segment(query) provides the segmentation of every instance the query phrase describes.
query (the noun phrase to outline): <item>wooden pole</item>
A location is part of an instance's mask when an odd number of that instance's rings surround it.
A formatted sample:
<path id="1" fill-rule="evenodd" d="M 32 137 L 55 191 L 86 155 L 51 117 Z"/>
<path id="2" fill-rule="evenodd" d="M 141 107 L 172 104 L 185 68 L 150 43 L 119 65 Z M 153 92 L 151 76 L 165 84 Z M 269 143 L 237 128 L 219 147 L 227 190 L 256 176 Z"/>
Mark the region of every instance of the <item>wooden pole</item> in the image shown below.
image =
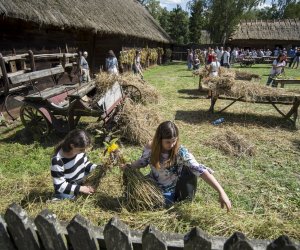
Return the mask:
<path id="1" fill-rule="evenodd" d="M 5 65 L 5 62 L 3 57 L 1 53 L 0 54 L 0 65 L 3 77 L 4 83 L 4 93 L 6 97 L 9 93 L 9 81 Z"/>
<path id="2" fill-rule="evenodd" d="M 28 51 L 30 62 L 31 70 L 32 72 L 37 70 L 36 69 L 33 53 L 32 50 L 30 50 Z"/>

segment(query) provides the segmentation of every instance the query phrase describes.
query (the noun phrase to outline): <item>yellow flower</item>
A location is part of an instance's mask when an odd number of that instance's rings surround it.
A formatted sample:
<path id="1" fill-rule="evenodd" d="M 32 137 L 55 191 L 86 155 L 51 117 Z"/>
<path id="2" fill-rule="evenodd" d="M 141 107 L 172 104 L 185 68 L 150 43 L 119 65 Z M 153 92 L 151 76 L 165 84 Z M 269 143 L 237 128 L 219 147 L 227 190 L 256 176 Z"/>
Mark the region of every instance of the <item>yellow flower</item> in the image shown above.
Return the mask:
<path id="1" fill-rule="evenodd" d="M 110 153 L 115 151 L 119 149 L 119 147 L 116 143 L 112 143 L 107 149 L 107 151 L 110 155 Z"/>

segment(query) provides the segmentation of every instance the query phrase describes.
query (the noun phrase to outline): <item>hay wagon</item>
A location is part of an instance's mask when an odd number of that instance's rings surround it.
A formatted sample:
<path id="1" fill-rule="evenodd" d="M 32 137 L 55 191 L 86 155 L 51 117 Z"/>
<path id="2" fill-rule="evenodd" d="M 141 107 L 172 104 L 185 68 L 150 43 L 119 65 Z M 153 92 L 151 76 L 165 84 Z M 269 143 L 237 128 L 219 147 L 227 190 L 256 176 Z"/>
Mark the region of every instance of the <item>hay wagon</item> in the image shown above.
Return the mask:
<path id="1" fill-rule="evenodd" d="M 67 53 L 61 54 L 45 54 L 35 55 L 31 52 L 27 54 L 5 57 L 0 56 L 1 76 L 1 83 L 0 94 L 4 94 L 5 98 L 4 102 L 6 111 L 15 120 L 15 116 L 8 107 L 8 103 L 13 99 L 22 104 L 19 113 L 23 125 L 40 137 L 48 135 L 51 130 L 64 133 L 75 128 L 82 116 L 87 116 L 96 117 L 103 122 L 103 126 L 107 128 L 112 125 L 115 117 L 126 98 L 130 98 L 137 102 L 141 100 L 141 93 L 138 88 L 132 85 L 120 85 L 117 81 L 103 93 L 100 97 L 96 97 L 96 84 L 94 80 L 83 83 L 74 83 L 71 79 L 71 73 L 75 65 L 78 66 L 78 62 L 71 62 L 70 59 L 78 60 L 78 54 Z M 36 59 L 56 59 L 55 63 L 51 63 L 49 68 L 45 68 L 37 70 L 35 64 Z M 42 81 L 46 82 L 46 86 L 51 86 L 41 91 L 37 83 L 41 78 L 47 78 Z M 71 80 L 63 84 L 59 84 L 59 81 L 66 72 Z M 29 58 L 30 62 L 30 68 L 26 67 L 25 61 Z M 11 70 L 15 64 L 18 66 L 15 70 Z M 21 69 L 18 65 L 22 65 Z"/>
<path id="2" fill-rule="evenodd" d="M 103 126 L 108 129 L 110 129 L 113 123 L 115 116 L 121 108 L 125 99 L 129 97 L 136 101 L 141 100 L 141 92 L 134 86 L 130 85 L 122 86 L 117 82 L 114 83 L 99 100 L 96 100 L 96 106 L 91 104 L 91 100 L 95 92 L 96 85 L 93 80 L 89 82 L 81 84 L 56 86 L 28 95 L 23 98 L 23 104 L 20 110 L 20 117 L 24 126 L 39 136 L 47 136 L 53 129 L 58 132 L 64 133 L 75 128 L 77 125 L 81 117 L 85 116 L 96 117 L 103 122 Z"/>

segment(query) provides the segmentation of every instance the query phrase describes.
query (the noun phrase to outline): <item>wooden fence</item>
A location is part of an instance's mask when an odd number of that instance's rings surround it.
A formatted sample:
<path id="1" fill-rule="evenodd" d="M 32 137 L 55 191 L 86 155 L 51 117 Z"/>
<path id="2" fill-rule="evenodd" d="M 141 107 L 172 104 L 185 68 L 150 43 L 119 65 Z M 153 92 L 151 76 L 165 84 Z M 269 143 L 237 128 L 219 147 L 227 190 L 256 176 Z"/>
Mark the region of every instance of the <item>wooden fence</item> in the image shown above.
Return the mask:
<path id="1" fill-rule="evenodd" d="M 130 230 L 126 225 L 116 218 L 112 218 L 104 227 L 99 227 L 93 226 L 87 219 L 77 214 L 69 223 L 61 222 L 56 219 L 56 215 L 47 210 L 42 211 L 34 220 L 28 217 L 26 212 L 18 204 L 12 204 L 7 209 L 3 217 L 0 215 L 0 250 L 35 250 L 39 249 L 64 250 L 68 249 L 81 250 L 95 250 L 99 249 L 120 250 L 130 250 L 135 249 L 152 250 L 178 250 L 182 249 L 187 250 L 206 250 L 213 249 L 236 250 L 256 250 L 265 249 L 270 250 L 274 249 L 279 250 L 295 250 L 299 249 L 299 243 L 296 244 L 291 242 L 288 236 L 281 236 L 272 242 L 267 240 L 248 240 L 242 233 L 236 232 L 228 239 L 220 237 L 211 237 L 207 235 L 199 228 L 193 228 L 187 235 L 177 234 L 162 233 L 151 226 L 147 226 L 143 232 L 135 231 Z"/>

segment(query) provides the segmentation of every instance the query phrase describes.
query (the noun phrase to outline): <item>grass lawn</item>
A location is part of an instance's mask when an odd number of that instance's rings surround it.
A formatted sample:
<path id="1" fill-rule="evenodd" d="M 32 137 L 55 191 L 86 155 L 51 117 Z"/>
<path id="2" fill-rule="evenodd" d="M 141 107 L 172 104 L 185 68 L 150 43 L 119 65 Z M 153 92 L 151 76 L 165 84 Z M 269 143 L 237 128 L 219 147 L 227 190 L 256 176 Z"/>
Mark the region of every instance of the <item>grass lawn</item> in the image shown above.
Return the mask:
<path id="1" fill-rule="evenodd" d="M 8 128 L 0 127 L 0 179 L 1 183 L 0 196 L 0 213 L 4 214 L 7 206 L 13 202 L 20 204 L 31 216 L 35 216 L 44 209 L 47 208 L 56 213 L 59 219 L 68 221 L 78 213 L 89 219 L 96 225 L 104 225 L 112 216 L 117 216 L 133 229 L 143 230 L 150 223 L 163 231 L 186 233 L 191 227 L 198 226 L 211 235 L 229 236 L 236 231 L 241 231 L 251 238 L 274 238 L 282 234 L 286 234 L 300 241 L 300 131 L 294 129 L 269 105 L 237 102 L 222 114 L 207 114 L 210 103 L 208 99 L 203 98 L 197 89 L 198 85 L 198 77 L 193 78 L 191 72 L 187 71 L 184 63 L 176 62 L 169 65 L 153 67 L 145 72 L 145 80 L 157 88 L 161 94 L 161 99 L 157 107 L 163 120 L 174 120 L 181 132 L 181 142 L 193 153 L 197 160 L 213 169 L 216 177 L 220 182 L 231 199 L 233 207 L 230 213 L 220 209 L 215 192 L 199 178 L 197 196 L 192 203 L 177 204 L 169 209 L 151 212 L 147 211 L 132 213 L 120 205 L 118 201 L 122 194 L 120 182 L 121 173 L 117 168 L 110 171 L 101 185 L 99 192 L 91 196 L 80 196 L 76 202 L 66 201 L 53 203 L 46 202 L 51 196 L 53 188 L 49 168 L 53 146 L 59 141 L 59 136 L 54 135 L 44 143 L 32 142 L 25 138 L 26 132 L 21 124 L 17 123 Z M 254 144 L 256 152 L 255 156 L 232 157 L 207 145 L 215 133 L 225 130 L 230 129 L 243 136 Z M 125 156 L 132 161 L 141 155 L 142 148 L 138 146 L 126 145 L 123 149 Z M 265 84 L 271 65 L 255 65 L 251 68 L 243 69 L 263 75 L 261 83 Z M 93 162 L 99 163 L 104 149 L 97 144 L 95 148 L 88 154 Z M 286 69 L 287 76 L 300 77 L 300 70 Z M 224 116 L 225 122 L 218 126 L 212 126 L 211 121 Z M 229 102 L 221 100 L 217 102 L 216 109 L 219 109 Z M 80 126 L 84 128 L 91 119 L 85 118 Z M 300 86 L 286 86 L 299 92 Z M 288 107 L 279 107 L 286 111 Z"/>

